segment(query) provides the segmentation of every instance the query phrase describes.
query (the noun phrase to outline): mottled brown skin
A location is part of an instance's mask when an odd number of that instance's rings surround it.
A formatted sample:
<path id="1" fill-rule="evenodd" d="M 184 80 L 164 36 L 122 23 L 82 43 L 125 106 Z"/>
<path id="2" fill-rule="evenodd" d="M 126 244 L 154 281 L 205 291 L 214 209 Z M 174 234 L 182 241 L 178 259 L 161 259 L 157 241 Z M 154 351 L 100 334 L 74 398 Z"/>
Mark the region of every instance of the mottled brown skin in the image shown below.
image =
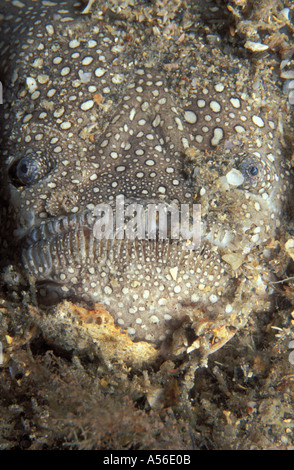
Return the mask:
<path id="1" fill-rule="evenodd" d="M 200 311 L 211 321 L 220 315 L 233 312 L 242 319 L 250 310 L 264 307 L 258 299 L 268 299 L 270 272 L 262 250 L 280 226 L 289 174 L 282 144 L 282 129 L 277 96 L 266 83 L 253 90 L 246 74 L 242 75 L 242 63 L 232 59 L 241 72 L 237 77 L 228 70 L 210 68 L 195 62 L 190 71 L 192 78 L 185 94 L 178 92 L 175 75 L 169 88 L 167 79 L 169 75 L 155 58 L 151 68 L 138 60 L 131 61 L 128 45 L 119 29 L 113 37 L 107 29 L 90 18 L 82 18 L 70 1 L 59 2 L 59 6 L 24 0 L 21 8 L 6 0 L 1 8 L 8 21 L 2 20 L 2 55 L 5 104 L 3 108 L 4 130 L 2 160 L 2 178 L 3 220 L 10 223 L 3 228 L 4 248 L 20 249 L 26 277 L 38 287 L 40 297 L 45 304 L 63 297 L 86 298 L 104 305 L 114 317 L 116 323 L 126 330 L 134 341 L 146 340 L 157 346 L 188 318 L 195 323 L 195 312 Z M 200 247 L 194 250 L 183 250 L 183 241 L 99 241 L 93 235 L 95 205 L 108 202 L 114 209 L 116 195 L 122 195 L 129 201 L 201 204 L 202 240 Z M 253 273 L 252 267 L 257 259 L 258 265 Z"/>

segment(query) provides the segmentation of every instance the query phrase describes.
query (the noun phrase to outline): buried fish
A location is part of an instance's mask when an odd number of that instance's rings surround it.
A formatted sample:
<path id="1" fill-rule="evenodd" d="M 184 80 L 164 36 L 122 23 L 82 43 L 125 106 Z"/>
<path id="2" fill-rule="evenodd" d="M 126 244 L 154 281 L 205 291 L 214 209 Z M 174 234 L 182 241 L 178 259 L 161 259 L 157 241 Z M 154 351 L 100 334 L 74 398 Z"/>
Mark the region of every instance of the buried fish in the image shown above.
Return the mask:
<path id="1" fill-rule="evenodd" d="M 4 92 L 1 173 L 2 220 L 1 224 L 3 257 L 37 289 L 40 304 L 51 304 L 62 299 L 84 299 L 103 305 L 118 327 L 125 330 L 133 342 L 145 341 L 157 348 L 181 335 L 180 342 L 173 352 L 191 351 L 203 332 L 216 336 L 216 328 L 228 327 L 234 330 L 245 323 L 251 311 L 261 311 L 269 307 L 272 278 L 270 241 L 277 236 L 284 221 L 290 173 L 288 159 L 289 151 L 284 143 L 279 90 L 266 80 L 253 90 L 247 67 L 238 59 L 221 55 L 219 60 L 194 49 L 186 65 L 175 72 L 164 66 L 160 50 L 152 58 L 144 61 L 147 45 L 129 45 L 123 27 L 111 28 L 89 15 L 83 16 L 73 1 L 5 1 L 1 8 L 1 57 Z M 170 208 L 197 207 L 197 218 L 201 206 L 201 221 L 196 224 L 196 243 L 183 236 L 183 230 L 174 238 L 172 217 L 167 217 L 165 237 L 161 236 L 159 219 L 153 218 L 151 235 L 127 237 L 124 231 L 131 218 L 114 228 L 111 238 L 100 232 L 103 208 L 116 220 L 121 215 L 117 200 L 124 200 L 126 207 L 132 206 L 137 217 L 143 207 L 141 222 L 145 220 L 149 207 L 163 207 L 166 216 Z M 191 77 L 183 86 L 183 76 Z"/>

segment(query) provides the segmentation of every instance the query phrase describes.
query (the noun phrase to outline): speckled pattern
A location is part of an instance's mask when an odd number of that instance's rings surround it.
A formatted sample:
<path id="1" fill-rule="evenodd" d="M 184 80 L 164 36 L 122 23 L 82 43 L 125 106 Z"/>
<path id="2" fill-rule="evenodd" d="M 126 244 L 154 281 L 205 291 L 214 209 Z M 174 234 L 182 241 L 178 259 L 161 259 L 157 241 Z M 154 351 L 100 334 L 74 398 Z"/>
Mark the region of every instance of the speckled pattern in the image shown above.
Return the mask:
<path id="1" fill-rule="evenodd" d="M 267 263 L 271 252 L 263 256 L 263 248 L 280 227 L 289 173 L 284 157 L 282 120 L 277 92 L 270 83 L 253 83 L 237 58 L 230 58 L 226 66 L 214 64 L 213 56 L 200 63 L 197 54 L 189 62 L 189 78 L 186 88 L 180 85 L 180 79 L 188 70 L 174 73 L 162 65 L 160 53 L 149 63 L 144 62 L 144 46 L 138 46 L 138 54 L 134 59 L 121 29 L 114 30 L 88 16 L 82 16 L 73 1 L 3 0 L 0 8 L 2 29 L 1 48 L 2 78 L 4 85 L 4 130 L 2 158 L 3 242 L 5 253 L 12 245 L 12 252 L 20 248 L 26 277 L 36 285 L 44 301 L 62 297 L 87 298 L 105 305 L 116 321 L 135 340 L 146 340 L 157 345 L 188 318 L 195 322 L 195 312 L 201 310 L 209 320 L 221 313 L 241 315 L 246 311 L 263 308 L 261 300 L 267 299 L 270 292 L 268 284 L 271 274 Z M 116 195 L 124 195 L 126 199 L 144 204 L 155 202 L 201 204 L 202 220 L 202 242 L 197 250 L 184 250 L 182 241 L 115 240 L 99 242 L 93 235 L 93 209 L 99 203 L 110 203 L 114 208 Z M 257 259 L 256 272 L 252 267 Z"/>

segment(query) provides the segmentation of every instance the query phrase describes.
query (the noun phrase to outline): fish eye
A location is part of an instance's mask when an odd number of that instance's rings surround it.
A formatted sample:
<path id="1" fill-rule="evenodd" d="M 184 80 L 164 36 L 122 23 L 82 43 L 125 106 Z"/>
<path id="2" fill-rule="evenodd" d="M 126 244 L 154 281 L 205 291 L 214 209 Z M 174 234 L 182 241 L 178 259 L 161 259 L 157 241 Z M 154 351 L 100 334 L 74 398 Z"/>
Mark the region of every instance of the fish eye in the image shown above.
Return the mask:
<path id="1" fill-rule="evenodd" d="M 35 156 L 28 154 L 12 164 L 9 170 L 9 175 L 12 182 L 16 187 L 21 186 L 26 186 L 31 185 L 36 183 L 45 176 L 51 170 L 52 166 L 51 162 L 45 158 L 40 156 L 33 157 Z"/>
<path id="2" fill-rule="evenodd" d="M 259 171 L 257 166 L 253 165 L 251 166 L 250 166 L 248 170 L 248 174 L 253 177 L 258 175 Z"/>
<path id="3" fill-rule="evenodd" d="M 265 171 L 264 168 L 261 163 L 257 158 L 251 157 L 246 157 L 241 163 L 240 167 L 240 171 L 241 171 L 245 179 L 245 184 L 248 183 L 252 186 L 257 186 L 257 184 L 263 180 L 265 175 Z"/>
<path id="4" fill-rule="evenodd" d="M 24 185 L 34 183 L 37 179 L 38 181 L 38 165 L 36 161 L 30 161 L 27 157 L 23 157 L 18 163 L 16 167 L 16 176 L 19 181 L 24 184 Z"/>

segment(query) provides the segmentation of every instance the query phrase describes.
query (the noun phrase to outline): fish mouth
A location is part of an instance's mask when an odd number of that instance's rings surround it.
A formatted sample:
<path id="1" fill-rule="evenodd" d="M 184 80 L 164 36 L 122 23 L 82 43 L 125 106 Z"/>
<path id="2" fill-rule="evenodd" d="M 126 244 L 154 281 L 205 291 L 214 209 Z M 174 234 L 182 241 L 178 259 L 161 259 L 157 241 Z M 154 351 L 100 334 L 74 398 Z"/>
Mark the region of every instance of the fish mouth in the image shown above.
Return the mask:
<path id="1" fill-rule="evenodd" d="M 143 217 L 150 230 L 147 237 L 138 237 L 138 226 L 136 225 L 135 236 L 126 236 L 127 225 L 131 220 L 130 216 L 124 224 L 124 232 L 122 237 L 121 229 L 116 226 L 114 232 L 110 233 L 106 226 L 105 230 L 101 232 L 100 220 L 95 210 L 86 209 L 77 213 L 49 218 L 32 228 L 22 237 L 21 244 L 22 263 L 30 284 L 33 282 L 42 295 L 45 304 L 55 303 L 64 298 L 75 298 L 78 290 L 80 296 L 88 301 L 89 297 L 81 291 L 82 282 L 90 273 L 100 275 L 100 268 L 106 266 L 111 272 L 111 262 L 120 259 L 122 252 L 124 253 L 123 259 L 126 266 L 139 260 L 146 260 L 151 252 L 156 255 L 156 261 L 166 266 L 172 263 L 172 253 L 187 249 L 192 250 L 195 239 L 184 239 L 182 231 L 178 232 L 179 237 L 174 237 L 174 231 L 171 225 L 171 218 L 166 218 L 166 224 L 162 226 L 158 218 L 148 225 L 145 211 Z M 200 232 L 197 236 L 197 245 L 200 245 Z M 75 279 L 75 286 L 68 278 Z"/>

